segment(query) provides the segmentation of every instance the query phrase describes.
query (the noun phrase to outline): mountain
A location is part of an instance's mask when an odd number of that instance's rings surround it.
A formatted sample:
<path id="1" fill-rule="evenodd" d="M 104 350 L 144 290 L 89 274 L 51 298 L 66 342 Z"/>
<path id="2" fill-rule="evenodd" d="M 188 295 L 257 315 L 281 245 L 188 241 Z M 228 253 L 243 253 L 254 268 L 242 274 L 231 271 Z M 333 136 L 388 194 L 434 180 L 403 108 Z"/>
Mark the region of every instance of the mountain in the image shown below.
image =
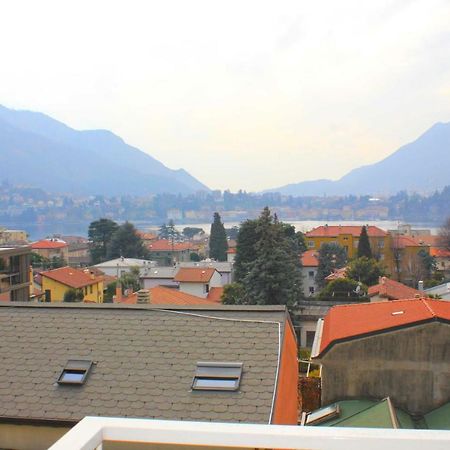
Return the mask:
<path id="1" fill-rule="evenodd" d="M 268 190 L 265 192 L 279 192 L 283 194 L 299 196 L 304 195 L 348 195 L 352 194 L 361 195 L 373 195 L 394 194 L 402 190 L 406 190 L 412 192 L 429 193 L 450 184 L 450 131 L 450 123 L 437 123 L 413 142 L 403 146 L 389 156 L 375 164 L 364 166 L 353 170 L 337 181 L 325 180 L 306 181 Z"/>
<path id="2" fill-rule="evenodd" d="M 172 193 L 190 193 L 209 189 L 183 169 L 177 170 L 170 169 L 146 153 L 125 143 L 121 138 L 106 130 L 94 130 L 80 131 L 73 129 L 54 119 L 41 113 L 26 111 L 13 110 L 0 106 L 0 155 L 1 179 L 6 179 L 17 184 L 27 184 L 36 186 L 51 192 L 93 195 L 97 194 L 110 195 L 140 195 L 165 192 Z"/>

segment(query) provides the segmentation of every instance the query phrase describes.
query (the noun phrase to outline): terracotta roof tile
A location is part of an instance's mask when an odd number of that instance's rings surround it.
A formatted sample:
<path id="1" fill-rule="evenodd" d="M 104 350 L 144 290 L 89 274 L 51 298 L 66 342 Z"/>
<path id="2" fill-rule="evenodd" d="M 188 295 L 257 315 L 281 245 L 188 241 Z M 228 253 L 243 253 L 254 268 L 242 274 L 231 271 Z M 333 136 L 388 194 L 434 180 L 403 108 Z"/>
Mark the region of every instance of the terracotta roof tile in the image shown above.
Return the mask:
<path id="1" fill-rule="evenodd" d="M 382 277 L 379 284 L 369 287 L 368 292 L 369 297 L 378 296 L 392 300 L 402 299 L 407 298 L 413 298 L 417 296 L 424 296 L 423 292 L 420 291 L 405 285 L 397 281 L 390 279 L 386 277 Z"/>
<path id="2" fill-rule="evenodd" d="M 308 250 L 303 253 L 301 258 L 302 264 L 305 267 L 317 267 L 318 265 L 318 257 L 317 259 L 318 254 L 316 250 Z"/>
<path id="3" fill-rule="evenodd" d="M 446 258 L 450 258 L 450 251 L 442 248 L 432 247 L 430 249 L 430 255 L 435 257 Z"/>
<path id="4" fill-rule="evenodd" d="M 351 235 L 355 237 L 359 237 L 361 233 L 362 226 L 328 226 L 326 225 L 317 227 L 310 231 L 306 233 L 306 237 L 336 237 L 340 235 L 345 234 Z M 369 237 L 382 237 L 387 236 L 387 232 L 375 226 L 366 226 L 367 232 Z"/>
<path id="5" fill-rule="evenodd" d="M 73 268 L 69 267 L 61 267 L 63 268 L 54 269 L 49 271 L 41 272 L 41 277 L 46 277 L 70 287 L 75 288 L 80 288 L 94 284 L 95 284 L 103 280 L 103 277 L 94 276 L 92 277 L 89 271 L 87 273 L 83 270 Z"/>
<path id="6" fill-rule="evenodd" d="M 344 268 L 334 269 L 334 270 L 331 274 L 326 277 L 325 278 L 326 281 L 329 282 L 334 280 L 341 279 L 346 277 L 346 273 L 347 269 L 346 267 L 342 267 Z"/>
<path id="7" fill-rule="evenodd" d="M 68 245 L 66 242 L 59 240 L 45 239 L 43 240 L 37 241 L 31 244 L 31 247 L 33 250 L 38 249 L 54 249 L 68 247 Z"/>
<path id="8" fill-rule="evenodd" d="M 189 250 L 193 248 L 192 244 L 185 242 L 180 243 L 174 242 L 172 246 L 172 241 L 164 239 L 160 239 L 162 240 L 157 240 L 148 245 L 148 249 L 151 251 L 176 251 L 176 252 Z"/>
<path id="9" fill-rule="evenodd" d="M 392 242 L 393 248 L 397 248 L 400 249 L 408 247 L 419 247 L 424 245 L 420 243 L 418 239 L 408 236 L 393 236 L 392 238 Z"/>
<path id="10" fill-rule="evenodd" d="M 196 268 L 186 267 L 181 267 L 175 276 L 173 281 L 179 282 L 208 283 L 216 271 L 216 268 L 206 268 L 200 267 Z"/>
<path id="11" fill-rule="evenodd" d="M 211 287 L 208 294 L 207 299 L 214 302 L 219 303 L 223 302 L 222 301 L 222 299 L 221 299 L 224 289 L 223 287 Z"/>
<path id="12" fill-rule="evenodd" d="M 403 326 L 438 318 L 450 321 L 450 302 L 424 298 L 422 299 L 408 299 L 370 303 L 334 306 L 330 309 L 324 320 L 320 348 L 320 353 L 324 352 L 330 345 L 337 341 Z"/>

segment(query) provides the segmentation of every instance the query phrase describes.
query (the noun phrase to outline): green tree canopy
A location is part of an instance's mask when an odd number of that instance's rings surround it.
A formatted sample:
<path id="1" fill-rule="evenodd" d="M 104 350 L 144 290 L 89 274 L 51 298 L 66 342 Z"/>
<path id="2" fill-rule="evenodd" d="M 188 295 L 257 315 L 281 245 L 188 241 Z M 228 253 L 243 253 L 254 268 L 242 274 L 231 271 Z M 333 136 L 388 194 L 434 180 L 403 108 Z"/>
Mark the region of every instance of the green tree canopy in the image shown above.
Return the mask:
<path id="1" fill-rule="evenodd" d="M 224 226 L 222 222 L 219 214 L 215 211 L 213 222 L 211 225 L 211 229 L 209 241 L 209 256 L 214 259 L 218 261 L 226 261 L 227 257 L 226 253 L 228 246 L 226 234 Z"/>
<path id="2" fill-rule="evenodd" d="M 339 278 L 328 283 L 320 292 L 318 296 L 320 300 L 327 300 L 350 301 L 361 300 L 366 298 L 367 288 L 364 284 L 348 278 Z"/>
<path id="3" fill-rule="evenodd" d="M 174 221 L 171 218 L 167 224 L 164 223 L 161 227 L 160 226 L 158 237 L 161 239 L 168 239 L 172 240 L 179 239 L 180 235 L 178 231 L 175 227 Z"/>
<path id="4" fill-rule="evenodd" d="M 89 248 L 90 253 L 93 265 L 106 261 L 113 235 L 118 227 L 117 223 L 109 219 L 102 218 L 98 220 L 90 223 L 88 231 L 88 236 L 90 241 Z"/>
<path id="5" fill-rule="evenodd" d="M 370 259 L 364 256 L 353 260 L 348 264 L 346 272 L 347 278 L 351 279 L 357 282 L 359 281 L 368 286 L 372 286 L 378 284 L 380 277 L 385 275 L 385 270 L 381 263 L 372 258 Z"/>
<path id="6" fill-rule="evenodd" d="M 202 228 L 194 227 L 184 227 L 182 233 L 187 239 L 191 239 L 196 235 L 200 233 L 204 234 L 204 230 Z"/>
<path id="7" fill-rule="evenodd" d="M 373 258 L 368 235 L 366 227 L 364 225 L 361 230 L 361 231 L 358 243 L 357 256 L 359 258 L 364 256 L 371 260 L 372 256 Z"/>
<path id="8" fill-rule="evenodd" d="M 347 253 L 343 247 L 335 243 L 324 243 L 319 250 L 318 259 L 318 270 L 316 276 L 316 281 L 319 287 L 323 287 L 325 284 L 325 278 L 329 275 L 336 269 L 342 268 L 346 265 L 347 261 Z"/>
<path id="9" fill-rule="evenodd" d="M 140 237 L 137 233 L 137 231 L 133 224 L 129 222 L 126 222 L 117 228 L 112 237 L 108 254 L 109 258 L 117 258 L 122 256 L 128 258 L 148 258 L 149 253 Z"/>
<path id="10" fill-rule="evenodd" d="M 261 239 L 260 230 L 258 227 L 258 220 L 246 220 L 241 225 L 237 239 L 236 254 L 234 262 L 235 280 L 237 282 L 242 282 L 249 270 L 249 265 L 253 262 L 256 257 L 256 243 Z"/>
<path id="11" fill-rule="evenodd" d="M 125 272 L 119 279 L 122 289 L 122 290 L 131 289 L 133 293 L 140 289 L 140 270 L 138 266 L 131 267 L 129 272 Z"/>
<path id="12" fill-rule="evenodd" d="M 84 294 L 82 289 L 69 288 L 64 294 L 63 301 L 66 302 L 79 302 L 83 301 L 84 297 Z"/>

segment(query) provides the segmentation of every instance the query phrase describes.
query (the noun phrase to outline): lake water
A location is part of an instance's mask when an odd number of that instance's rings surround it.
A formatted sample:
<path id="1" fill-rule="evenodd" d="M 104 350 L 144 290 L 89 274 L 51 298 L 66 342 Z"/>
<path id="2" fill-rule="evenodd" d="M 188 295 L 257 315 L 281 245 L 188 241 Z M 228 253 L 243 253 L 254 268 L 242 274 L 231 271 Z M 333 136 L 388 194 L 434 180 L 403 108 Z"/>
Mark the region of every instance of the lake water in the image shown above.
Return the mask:
<path id="1" fill-rule="evenodd" d="M 10 229 L 21 229 L 26 230 L 29 235 L 29 239 L 33 241 L 54 235 L 55 234 L 66 235 L 87 236 L 89 223 L 67 223 L 62 222 L 58 223 L 32 224 L 9 223 L 5 226 Z M 321 225 L 373 225 L 385 230 L 392 229 L 396 229 L 401 222 L 395 221 L 309 221 L 284 221 L 295 226 L 296 230 L 304 232 Z M 210 223 L 199 223 L 197 224 L 176 224 L 177 230 L 182 231 L 185 226 L 202 228 L 205 232 L 209 233 L 211 225 Z M 415 228 L 423 228 L 430 229 L 433 234 L 437 234 L 439 229 L 435 224 L 417 223 L 410 223 Z M 139 229 L 146 231 L 153 230 L 157 230 L 159 227 L 145 222 L 134 222 Z M 240 222 L 225 222 L 225 227 L 230 228 L 234 226 L 239 226 Z"/>

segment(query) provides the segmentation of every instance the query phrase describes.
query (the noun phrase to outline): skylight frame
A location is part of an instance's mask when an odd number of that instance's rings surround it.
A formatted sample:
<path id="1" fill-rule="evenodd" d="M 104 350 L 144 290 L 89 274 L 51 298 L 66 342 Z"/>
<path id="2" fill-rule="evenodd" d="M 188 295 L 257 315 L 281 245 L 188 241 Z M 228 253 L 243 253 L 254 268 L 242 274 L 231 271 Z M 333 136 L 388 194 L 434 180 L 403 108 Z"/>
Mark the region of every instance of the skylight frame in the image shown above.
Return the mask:
<path id="1" fill-rule="evenodd" d="M 83 385 L 85 382 L 88 375 L 93 364 L 92 360 L 68 360 L 66 365 L 61 372 L 58 378 L 57 383 L 60 385 Z M 70 375 L 81 375 L 81 377 L 70 379 Z"/>
<path id="2" fill-rule="evenodd" d="M 191 387 L 192 391 L 236 391 L 239 389 L 242 376 L 243 367 L 243 363 L 239 362 L 198 362 L 195 375 L 194 375 Z"/>

